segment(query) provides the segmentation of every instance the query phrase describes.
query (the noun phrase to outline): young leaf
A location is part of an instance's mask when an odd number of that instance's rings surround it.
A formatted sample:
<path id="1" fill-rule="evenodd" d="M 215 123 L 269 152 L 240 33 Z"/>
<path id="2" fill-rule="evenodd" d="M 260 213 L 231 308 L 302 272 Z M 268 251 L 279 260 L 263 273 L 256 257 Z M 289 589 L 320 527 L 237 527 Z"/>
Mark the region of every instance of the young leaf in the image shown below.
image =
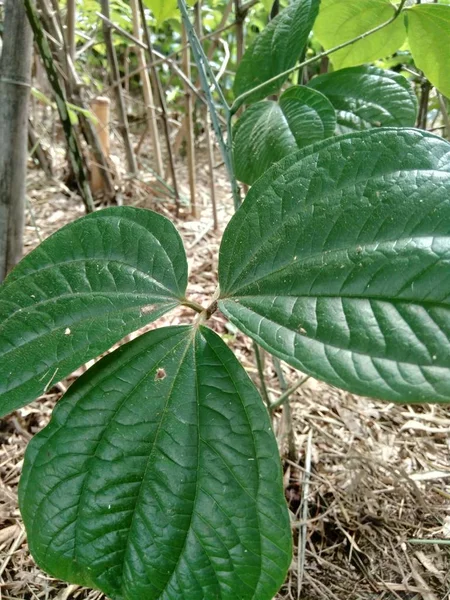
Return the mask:
<path id="1" fill-rule="evenodd" d="M 281 95 L 279 103 L 272 101 L 262 101 L 249 107 L 237 122 L 233 132 L 233 152 L 237 179 L 250 185 L 265 172 L 273 164 L 285 156 L 300 148 L 333 135 L 336 127 L 336 117 L 334 108 L 323 94 L 303 86 L 296 86 L 290 88 Z"/>
<path id="2" fill-rule="evenodd" d="M 219 598 L 226 600 L 271 600 L 283 581 L 291 559 L 290 521 L 284 497 L 278 451 L 267 414 L 258 393 L 234 355 L 217 335 L 207 328 L 171 327 L 149 332 L 104 358 L 77 381 L 57 406 L 49 426 L 31 440 L 27 452 L 18 496 L 32 554 L 40 566 L 55 577 L 102 590 L 111 600 L 193 600 Z"/>
<path id="3" fill-rule="evenodd" d="M 221 246 L 219 268 L 221 295 L 219 306 L 232 322 L 269 351 L 309 374 L 355 393 L 396 401 L 450 401 L 450 143 L 420 130 L 392 129 L 371 130 L 347 135 L 317 143 L 287 157 L 272 167 L 251 189 L 243 205 L 228 225 Z"/>
<path id="4" fill-rule="evenodd" d="M 278 14 L 256 38 L 246 51 L 238 67 L 233 88 L 236 97 L 246 92 L 291 68 L 296 64 L 306 45 L 308 37 L 318 12 L 319 0 L 295 0 Z M 254 103 L 279 90 L 288 77 L 282 77 L 258 90 L 245 99 L 245 103 Z"/>
<path id="5" fill-rule="evenodd" d="M 124 207 L 115 207 L 96 212 L 65 226 L 25 257 L 6 279 L 0 290 L 0 416 L 26 404 L 82 364 L 104 352 L 125 335 L 154 320 L 178 304 L 184 296 L 187 280 L 187 263 L 181 239 L 171 222 L 162 216 L 147 210 Z"/>
<path id="6" fill-rule="evenodd" d="M 358 131 L 383 126 L 409 127 L 415 125 L 417 109 L 417 99 L 411 85 L 406 78 L 397 73 L 372 66 L 360 66 L 344 69 L 316 77 L 309 83 L 310 87 L 321 92 L 328 98 L 337 111 L 338 132 L 343 133 Z"/>
<path id="7" fill-rule="evenodd" d="M 421 69 L 432 84 L 445 96 L 450 97 L 450 6 L 435 4 L 424 4 L 412 7 L 406 14 L 406 19 L 410 49 L 417 67 Z"/>
<path id="8" fill-rule="evenodd" d="M 318 17 L 314 26 L 314 33 L 324 48 L 328 50 L 352 39 L 386 22 L 394 16 L 395 8 L 389 0 L 321 0 L 321 5 Z M 374 61 L 378 59 L 390 56 L 402 46 L 406 38 L 406 32 L 403 20 L 401 16 L 387 26 L 375 33 L 330 55 L 330 59 L 336 69 L 358 65 Z"/>

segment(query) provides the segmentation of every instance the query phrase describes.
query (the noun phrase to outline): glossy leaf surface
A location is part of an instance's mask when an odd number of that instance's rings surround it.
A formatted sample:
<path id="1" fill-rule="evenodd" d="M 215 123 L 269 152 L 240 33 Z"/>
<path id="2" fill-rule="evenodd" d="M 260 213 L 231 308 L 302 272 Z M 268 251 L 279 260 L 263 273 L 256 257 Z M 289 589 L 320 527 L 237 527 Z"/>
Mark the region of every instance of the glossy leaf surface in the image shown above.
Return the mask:
<path id="1" fill-rule="evenodd" d="M 409 127 L 414 126 L 416 120 L 417 106 L 417 98 L 408 80 L 400 74 L 390 71 L 371 66 L 357 66 L 314 77 L 310 83 L 310 87 L 321 92 L 328 98 L 337 111 L 338 133 L 346 133 L 384 126 L 397 127 Z"/>
<path id="2" fill-rule="evenodd" d="M 6 279 L 0 290 L 0 416 L 33 400 L 53 383 L 57 382 L 81 365 L 105 351 L 127 334 L 154 320 L 178 304 L 184 296 L 187 280 L 187 263 L 181 239 L 171 222 L 162 216 L 150 211 L 128 207 L 116 207 L 93 213 L 66 226 L 49 238 L 22 260 Z"/>
<path id="3" fill-rule="evenodd" d="M 238 67 L 233 88 L 236 98 L 244 93 L 293 67 L 299 59 L 306 45 L 309 35 L 318 12 L 319 0 L 295 0 L 278 14 L 256 38 L 246 51 Z M 245 103 L 254 103 L 278 91 L 286 80 L 287 76 L 266 85 L 246 98 Z"/>
<path id="4" fill-rule="evenodd" d="M 320 12 L 314 26 L 314 32 L 321 44 L 327 50 L 353 39 L 362 34 L 388 21 L 395 13 L 395 8 L 389 0 L 321 0 Z M 336 69 L 364 64 L 390 56 L 402 46 L 406 38 L 406 32 L 402 16 L 379 31 L 359 41 L 331 54 L 330 59 Z"/>
<path id="5" fill-rule="evenodd" d="M 435 4 L 423 4 L 415 6 L 408 10 L 406 19 L 410 49 L 417 67 L 422 70 L 431 83 L 445 96 L 450 97 L 450 6 Z"/>
<path id="6" fill-rule="evenodd" d="M 213 598 L 271 600 L 283 581 L 291 559 L 291 539 L 289 517 L 284 498 L 279 455 L 266 410 L 252 382 L 224 342 L 212 331 L 203 327 L 196 333 L 189 327 L 172 327 L 151 331 L 104 358 L 78 380 L 58 404 L 50 424 L 29 443 L 20 488 L 20 505 L 32 554 L 43 569 L 61 579 L 101 590 L 112 600 L 209 600 Z"/>
<path id="7" fill-rule="evenodd" d="M 236 175 L 239 180 L 251 185 L 259 177 L 274 163 L 298 149 L 333 135 L 336 127 L 336 117 L 334 108 L 323 94 L 303 86 L 293 86 L 281 95 L 279 103 L 272 101 L 262 101 L 250 106 L 236 123 L 233 133 L 233 146 Z"/>
<path id="8" fill-rule="evenodd" d="M 412 129 L 378 129 L 338 137 L 308 147 L 280 161 L 252 187 L 245 201 L 226 229 L 221 247 L 219 269 L 222 301 L 218 305 L 232 322 L 271 352 L 303 371 L 352 392 L 397 401 L 450 401 L 450 145 L 440 138 Z"/>

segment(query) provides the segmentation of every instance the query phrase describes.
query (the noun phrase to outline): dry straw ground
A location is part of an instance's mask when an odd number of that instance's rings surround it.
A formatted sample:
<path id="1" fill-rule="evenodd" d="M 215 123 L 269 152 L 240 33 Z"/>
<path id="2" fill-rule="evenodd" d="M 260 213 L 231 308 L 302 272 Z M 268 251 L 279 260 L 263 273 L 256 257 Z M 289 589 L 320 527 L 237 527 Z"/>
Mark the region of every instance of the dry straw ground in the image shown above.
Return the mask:
<path id="1" fill-rule="evenodd" d="M 450 597 L 450 408 L 438 406 L 399 406 L 357 397 L 310 379 L 291 398 L 291 419 L 285 408 L 275 415 L 274 425 L 283 458 L 286 494 L 292 514 L 295 554 L 287 580 L 276 600 L 336 600 L 444 600 Z M 0 599 L 100 600 L 101 594 L 49 578 L 36 567 L 30 555 L 17 504 L 17 489 L 25 448 L 32 435 L 46 425 L 63 388 L 72 382 L 76 374 L 34 403 L 0 422 Z M 37 171 L 32 171 L 29 184 L 30 208 L 26 239 L 27 249 L 68 221 L 82 215 L 80 203 L 57 182 L 43 182 Z M 202 220 L 195 222 L 181 216 L 177 223 L 188 249 L 191 277 L 190 292 L 199 302 L 205 302 L 215 289 L 219 235 L 213 232 L 209 207 L 204 206 Z M 234 348 L 250 374 L 258 385 L 257 372 L 249 340 L 229 326 L 222 315 L 216 314 L 211 324 Z M 173 207 L 153 199 L 151 187 L 144 181 L 130 186 L 123 202 L 155 209 L 170 217 Z M 280 395 L 280 385 L 270 357 L 266 357 L 265 368 L 268 387 L 273 399 Z M 200 199 L 207 201 L 208 185 L 204 167 L 198 167 Z M 164 317 L 164 325 L 185 322 L 190 316 L 189 309 Z M 283 364 L 283 374 L 291 386 L 301 375 Z M 219 172 L 219 197 L 230 207 L 226 186 Z M 232 209 L 221 208 L 220 217 L 222 229 Z"/>

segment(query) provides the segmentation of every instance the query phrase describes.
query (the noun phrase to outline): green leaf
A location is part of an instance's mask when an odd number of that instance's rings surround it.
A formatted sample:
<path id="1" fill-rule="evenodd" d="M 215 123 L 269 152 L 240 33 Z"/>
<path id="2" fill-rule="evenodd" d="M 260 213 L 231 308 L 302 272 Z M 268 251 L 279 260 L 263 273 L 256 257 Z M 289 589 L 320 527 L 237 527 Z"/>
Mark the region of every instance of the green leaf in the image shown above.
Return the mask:
<path id="1" fill-rule="evenodd" d="M 180 20 L 180 15 L 177 4 L 177 0 L 144 0 L 144 5 L 151 10 L 153 14 L 158 26 L 170 19 L 175 19 Z M 193 6 L 196 2 L 196 0 L 186 0 L 187 6 Z"/>
<path id="2" fill-rule="evenodd" d="M 420 130 L 391 128 L 364 131 L 320 142 L 287 157 L 272 167 L 251 189 L 243 205 L 228 225 L 221 245 L 219 268 L 221 295 L 220 308 L 233 323 L 272 353 L 305 372 L 355 393 L 396 401 L 450 401 L 450 143 Z"/>
<path id="3" fill-rule="evenodd" d="M 306 45 L 308 37 L 318 12 L 319 0 L 296 0 L 278 14 L 256 38 L 246 51 L 238 67 L 233 88 L 236 97 L 246 92 L 291 68 L 296 64 Z M 278 91 L 286 80 L 287 76 L 266 85 L 246 98 L 245 103 L 254 103 Z"/>
<path id="4" fill-rule="evenodd" d="M 178 304 L 184 296 L 187 280 L 187 263 L 181 239 L 169 220 L 150 211 L 128 207 L 115 207 L 96 212 L 67 225 L 44 242 L 20 262 L 7 278 L 0 290 L 0 416 L 18 408 L 33 400 L 53 383 L 59 381 L 81 365 L 105 351 L 127 334 L 154 320 Z"/>
<path id="5" fill-rule="evenodd" d="M 177 4 L 177 0 L 144 0 L 145 6 L 151 10 L 153 14 L 158 25 L 160 25 L 165 21 L 172 18 L 177 18 L 178 14 Z"/>
<path id="6" fill-rule="evenodd" d="M 410 49 L 417 67 L 422 70 L 429 81 L 445 96 L 450 97 L 450 6 L 435 4 L 424 4 L 415 6 L 408 10 L 406 19 Z"/>
<path id="7" fill-rule="evenodd" d="M 279 103 L 272 101 L 262 101 L 249 107 L 235 125 L 233 133 L 233 146 L 236 175 L 238 179 L 250 185 L 273 164 L 287 155 L 300 148 L 333 135 L 336 127 L 336 117 L 334 108 L 324 95 L 306 87 L 295 85 L 282 94 Z"/>
<path id="8" fill-rule="evenodd" d="M 321 5 L 318 17 L 314 26 L 314 33 L 326 51 L 352 39 L 386 22 L 394 16 L 395 8 L 389 0 L 321 0 Z M 375 33 L 330 55 L 335 70 L 370 62 L 390 56 L 402 46 L 406 38 L 406 32 L 402 17 Z"/>
<path id="9" fill-rule="evenodd" d="M 371 66 L 358 66 L 349 68 L 318 76 L 311 81 L 309 85 L 314 89 L 319 91 L 327 97 L 335 108 L 337 112 L 338 132 L 343 133 L 358 131 L 383 126 L 408 127 L 415 125 L 417 110 L 417 98 L 408 80 L 400 74 Z"/>
<path id="10" fill-rule="evenodd" d="M 283 581 L 291 560 L 291 541 L 289 517 L 284 497 L 278 451 L 265 407 L 255 388 L 236 358 L 217 335 L 207 328 L 171 327 L 149 332 L 104 358 L 77 381 L 57 406 L 49 426 L 31 440 L 27 450 L 19 493 L 20 505 L 32 554 L 40 566 L 54 577 L 101 590 L 112 600 L 209 600 L 216 597 L 225 600 L 271 600 Z"/>

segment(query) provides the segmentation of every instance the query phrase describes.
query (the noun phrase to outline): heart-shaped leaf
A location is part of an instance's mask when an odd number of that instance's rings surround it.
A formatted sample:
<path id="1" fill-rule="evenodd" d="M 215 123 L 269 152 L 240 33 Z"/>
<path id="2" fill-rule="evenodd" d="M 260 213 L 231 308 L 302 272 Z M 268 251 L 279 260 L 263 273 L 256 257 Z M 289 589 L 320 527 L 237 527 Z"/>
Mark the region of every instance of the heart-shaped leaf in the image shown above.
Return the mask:
<path id="1" fill-rule="evenodd" d="M 298 149 L 334 135 L 336 125 L 336 117 L 334 108 L 327 98 L 321 93 L 303 86 L 293 86 L 281 95 L 279 103 L 272 101 L 261 101 L 249 107 L 236 123 L 233 133 L 233 146 L 236 175 L 238 179 L 250 185 L 265 172 L 273 164 Z"/>
<path id="2" fill-rule="evenodd" d="M 232 322 L 271 352 L 304 371 L 352 392 L 397 401 L 450 401 L 450 144 L 439 138 L 418 130 L 398 129 L 374 129 L 319 142 L 287 157 L 272 167 L 251 189 L 245 201 L 226 229 L 221 247 L 219 268 L 221 295 L 220 307 Z"/>
<path id="3" fill-rule="evenodd" d="M 289 518 L 283 495 L 280 460 L 268 416 L 257 391 L 236 358 L 219 337 L 207 328 L 173 327 L 152 331 L 111 353 L 81 377 L 58 404 L 50 424 L 29 443 L 19 493 L 20 505 L 32 554 L 40 566 L 55 577 L 102 590 L 111 600 L 209 600 L 217 597 L 226 600 L 271 600 L 283 581 L 291 559 L 291 542 Z"/>
<path id="4" fill-rule="evenodd" d="M 162 216 L 150 211 L 128 207 L 115 207 L 96 212 L 67 225 L 45 241 L 20 262 L 7 278 L 0 290 L 0 417 L 34 399 L 53 383 L 57 382 L 81 365 L 105 351 L 127 334 L 154 320 L 178 304 L 184 296 L 187 280 L 187 263 L 181 239 L 171 222 Z"/>
<path id="5" fill-rule="evenodd" d="M 438 4 L 423 4 L 415 6 L 408 10 L 406 19 L 410 49 L 417 67 L 421 69 L 432 84 L 445 96 L 450 97 L 450 6 Z"/>
<path id="6" fill-rule="evenodd" d="M 386 22 L 394 16 L 395 8 L 390 0 L 321 0 L 319 15 L 314 25 L 314 32 L 321 44 L 327 50 L 351 40 L 364 33 Z M 390 56 L 402 46 L 406 38 L 406 32 L 402 16 L 387 26 L 359 41 L 331 54 L 330 59 L 336 69 L 359 65 Z"/>
<path id="7" fill-rule="evenodd" d="M 304 49 L 314 22 L 318 12 L 320 0 L 294 0 L 290 5 L 279 13 L 256 38 L 246 51 L 238 67 L 233 88 L 236 97 L 246 92 L 291 68 L 295 65 Z M 246 103 L 254 103 L 278 91 L 286 80 L 286 76 L 268 84 L 244 99 Z"/>
<path id="8" fill-rule="evenodd" d="M 325 95 L 330 101 L 337 111 L 338 133 L 344 133 L 384 126 L 407 127 L 414 126 L 417 112 L 417 99 L 411 85 L 406 78 L 395 72 L 371 66 L 361 66 L 349 68 L 318 76 L 311 81 L 309 86 Z"/>

